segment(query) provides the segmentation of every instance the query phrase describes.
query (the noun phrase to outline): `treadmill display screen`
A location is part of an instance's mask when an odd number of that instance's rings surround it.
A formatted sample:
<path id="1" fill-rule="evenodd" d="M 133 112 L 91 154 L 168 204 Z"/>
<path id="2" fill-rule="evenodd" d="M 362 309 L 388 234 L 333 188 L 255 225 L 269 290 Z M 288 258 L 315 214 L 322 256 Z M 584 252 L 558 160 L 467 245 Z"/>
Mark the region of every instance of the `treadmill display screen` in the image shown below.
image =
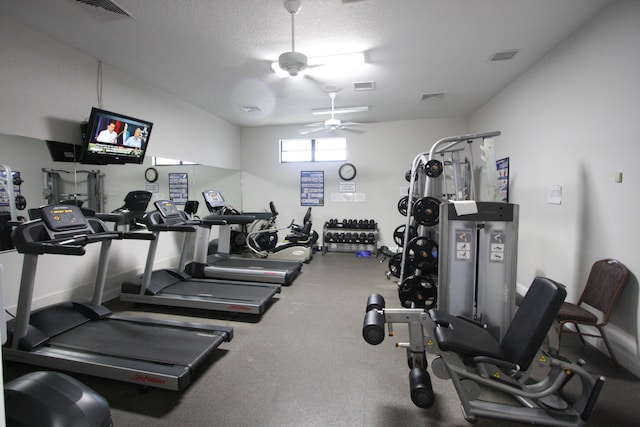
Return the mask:
<path id="1" fill-rule="evenodd" d="M 164 218 L 168 218 L 173 217 L 180 216 L 180 212 L 176 206 L 172 201 L 166 200 L 159 200 L 154 203 L 157 209 Z"/>
<path id="2" fill-rule="evenodd" d="M 41 208 L 41 216 L 47 227 L 55 232 L 73 229 L 84 229 L 88 227 L 85 217 L 83 216 L 79 207 L 72 205 L 50 205 Z"/>
<path id="3" fill-rule="evenodd" d="M 224 200 L 220 192 L 215 190 L 207 190 L 202 193 L 204 197 L 206 203 L 209 210 L 219 208 L 225 206 Z"/>

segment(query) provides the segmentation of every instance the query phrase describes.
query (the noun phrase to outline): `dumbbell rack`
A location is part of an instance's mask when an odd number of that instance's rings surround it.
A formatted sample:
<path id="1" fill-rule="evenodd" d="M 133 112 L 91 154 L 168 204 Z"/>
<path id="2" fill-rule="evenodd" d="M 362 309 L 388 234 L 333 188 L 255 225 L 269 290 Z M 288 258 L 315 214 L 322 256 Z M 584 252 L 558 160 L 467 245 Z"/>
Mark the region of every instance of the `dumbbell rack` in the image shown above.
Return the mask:
<path id="1" fill-rule="evenodd" d="M 377 248 L 377 238 L 378 236 L 377 223 L 374 219 L 368 220 L 344 219 L 340 221 L 336 219 L 332 219 L 324 223 L 322 238 L 323 242 L 322 246 L 324 254 L 329 251 L 334 252 L 344 252 L 375 251 Z"/>

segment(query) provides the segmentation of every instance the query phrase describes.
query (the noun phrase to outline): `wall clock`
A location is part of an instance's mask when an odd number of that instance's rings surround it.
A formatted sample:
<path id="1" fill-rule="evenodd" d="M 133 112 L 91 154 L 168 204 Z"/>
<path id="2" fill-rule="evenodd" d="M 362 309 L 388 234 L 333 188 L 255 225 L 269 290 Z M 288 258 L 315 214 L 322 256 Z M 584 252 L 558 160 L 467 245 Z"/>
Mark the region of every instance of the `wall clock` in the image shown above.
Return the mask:
<path id="1" fill-rule="evenodd" d="M 158 180 L 158 171 L 154 168 L 151 167 L 146 169 L 144 174 L 146 182 L 152 183 Z"/>
<path id="2" fill-rule="evenodd" d="M 349 163 L 345 163 L 340 166 L 340 167 L 338 172 L 341 179 L 345 181 L 349 181 L 354 179 L 357 173 L 356 168 L 353 164 Z"/>

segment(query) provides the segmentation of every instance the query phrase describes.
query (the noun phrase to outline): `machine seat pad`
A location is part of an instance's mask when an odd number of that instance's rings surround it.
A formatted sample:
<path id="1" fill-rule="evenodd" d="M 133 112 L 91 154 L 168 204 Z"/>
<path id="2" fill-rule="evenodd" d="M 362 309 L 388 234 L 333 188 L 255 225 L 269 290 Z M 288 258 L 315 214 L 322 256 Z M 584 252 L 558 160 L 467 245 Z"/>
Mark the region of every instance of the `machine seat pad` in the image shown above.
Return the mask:
<path id="1" fill-rule="evenodd" d="M 429 313 L 434 321 L 438 325 L 434 331 L 434 337 L 440 349 L 444 351 L 454 352 L 466 357 L 486 356 L 502 360 L 505 360 L 505 356 L 495 338 L 485 329 L 471 321 L 456 317 L 438 310 L 430 310 Z"/>

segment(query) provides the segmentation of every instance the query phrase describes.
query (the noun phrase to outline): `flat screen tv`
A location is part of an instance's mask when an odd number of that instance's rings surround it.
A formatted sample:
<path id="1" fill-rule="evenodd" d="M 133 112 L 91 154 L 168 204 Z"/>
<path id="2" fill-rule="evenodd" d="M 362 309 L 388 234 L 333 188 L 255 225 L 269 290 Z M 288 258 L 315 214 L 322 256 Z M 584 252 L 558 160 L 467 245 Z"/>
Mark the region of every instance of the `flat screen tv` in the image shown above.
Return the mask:
<path id="1" fill-rule="evenodd" d="M 54 141 L 50 140 L 46 140 L 46 143 L 53 161 L 62 162 L 79 162 L 81 156 L 82 146 L 69 143 Z"/>
<path id="2" fill-rule="evenodd" d="M 80 161 L 89 164 L 123 164 L 130 163 L 139 164 L 143 163 L 154 123 L 121 114 L 107 111 L 93 107 L 86 129 Z"/>

